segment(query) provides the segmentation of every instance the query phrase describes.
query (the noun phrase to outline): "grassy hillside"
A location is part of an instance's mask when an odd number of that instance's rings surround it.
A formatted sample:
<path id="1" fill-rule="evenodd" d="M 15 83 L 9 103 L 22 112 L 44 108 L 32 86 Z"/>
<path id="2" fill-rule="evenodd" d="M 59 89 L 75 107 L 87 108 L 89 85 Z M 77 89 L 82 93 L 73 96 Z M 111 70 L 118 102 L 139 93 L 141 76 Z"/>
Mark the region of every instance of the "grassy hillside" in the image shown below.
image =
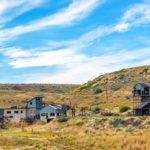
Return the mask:
<path id="1" fill-rule="evenodd" d="M 35 96 L 43 96 L 46 102 L 53 102 L 58 103 L 63 102 L 61 98 L 63 93 L 67 92 L 74 89 L 78 87 L 80 85 L 69 85 L 61 84 L 63 85 L 55 84 L 0 84 L 0 107 L 7 107 L 17 105 L 23 105 L 26 100 L 31 98 Z"/>
<path id="2" fill-rule="evenodd" d="M 0 84 L 0 91 L 17 91 L 32 92 L 43 92 L 58 93 L 63 93 L 78 87 L 80 85 L 66 84 Z"/>
<path id="3" fill-rule="evenodd" d="M 102 75 L 91 81 L 90 81 L 71 92 L 67 99 L 70 99 L 71 103 L 75 105 L 80 105 L 89 107 L 90 106 L 98 106 L 102 108 L 103 109 L 115 110 L 122 106 L 132 106 L 132 91 L 133 87 L 136 83 L 143 82 L 150 82 L 150 66 L 144 66 L 140 67 L 125 69 L 111 73 L 106 74 Z"/>
<path id="4" fill-rule="evenodd" d="M 101 109 L 114 110 L 118 110 L 122 106 L 128 106 L 132 107 L 132 89 L 135 84 L 141 82 L 150 82 L 150 66 L 142 66 L 144 67 L 140 67 L 125 69 L 115 72 L 102 75 L 93 80 L 88 82 L 85 84 L 81 86 L 77 85 L 69 85 L 35 84 L 22 84 L 18 85 L 12 84 L 0 84 L 0 106 L 3 107 L 15 105 L 22 105 L 25 100 L 37 95 L 42 96 L 43 96 L 46 102 L 63 103 L 75 105 L 79 106 L 94 107 L 101 107 Z"/>

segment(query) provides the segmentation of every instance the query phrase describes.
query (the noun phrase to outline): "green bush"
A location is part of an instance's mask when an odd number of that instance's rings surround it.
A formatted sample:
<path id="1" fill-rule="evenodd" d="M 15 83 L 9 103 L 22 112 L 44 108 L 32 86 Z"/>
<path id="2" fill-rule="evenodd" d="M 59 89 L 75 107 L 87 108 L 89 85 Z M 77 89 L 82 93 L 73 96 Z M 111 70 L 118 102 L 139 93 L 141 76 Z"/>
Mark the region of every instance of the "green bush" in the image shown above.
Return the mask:
<path id="1" fill-rule="evenodd" d="M 103 92 L 100 85 L 98 84 L 94 84 L 92 87 L 92 89 L 94 93 L 94 94 L 98 94 Z"/>
<path id="2" fill-rule="evenodd" d="M 99 107 L 95 107 L 93 111 L 93 112 L 97 114 L 100 113 L 100 108 Z"/>
<path id="3" fill-rule="evenodd" d="M 58 122 L 67 122 L 69 118 L 65 116 L 59 116 L 57 119 Z"/>
<path id="4" fill-rule="evenodd" d="M 127 106 L 122 106 L 120 109 L 120 113 L 122 113 L 127 111 L 131 108 Z"/>

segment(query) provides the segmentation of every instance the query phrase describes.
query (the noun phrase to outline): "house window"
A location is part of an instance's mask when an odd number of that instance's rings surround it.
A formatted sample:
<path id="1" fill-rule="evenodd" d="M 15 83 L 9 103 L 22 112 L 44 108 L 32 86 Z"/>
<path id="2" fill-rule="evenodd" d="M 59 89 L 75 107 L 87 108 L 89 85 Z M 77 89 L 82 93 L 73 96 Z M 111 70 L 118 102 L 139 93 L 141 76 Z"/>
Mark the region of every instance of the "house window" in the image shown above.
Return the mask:
<path id="1" fill-rule="evenodd" d="M 57 116 L 60 116 L 60 113 L 57 113 Z"/>
<path id="2" fill-rule="evenodd" d="M 36 100 L 40 100 L 40 97 L 36 97 Z"/>
<path id="3" fill-rule="evenodd" d="M 55 113 L 50 113 L 50 116 L 55 116 Z"/>
<path id="4" fill-rule="evenodd" d="M 144 90 L 144 94 L 147 95 L 149 94 L 149 87 L 145 87 Z"/>
<path id="5" fill-rule="evenodd" d="M 11 111 L 7 111 L 7 114 L 11 114 Z"/>
<path id="6" fill-rule="evenodd" d="M 21 113 L 23 113 L 23 110 L 21 110 Z"/>
<path id="7" fill-rule="evenodd" d="M 32 102 L 30 102 L 30 105 L 32 105 Z"/>
<path id="8" fill-rule="evenodd" d="M 46 113 L 42 113 L 41 116 L 46 116 Z"/>
<path id="9" fill-rule="evenodd" d="M 19 113 L 17 112 L 19 111 L 14 111 L 15 114 Z"/>

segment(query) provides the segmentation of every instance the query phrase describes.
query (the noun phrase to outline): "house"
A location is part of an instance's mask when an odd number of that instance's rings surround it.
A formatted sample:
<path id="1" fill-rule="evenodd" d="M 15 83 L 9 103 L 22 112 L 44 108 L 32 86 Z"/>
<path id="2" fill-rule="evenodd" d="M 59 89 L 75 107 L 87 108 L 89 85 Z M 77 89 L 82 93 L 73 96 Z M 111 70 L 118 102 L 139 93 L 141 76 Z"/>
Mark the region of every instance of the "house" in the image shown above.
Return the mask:
<path id="1" fill-rule="evenodd" d="M 150 83 L 139 83 L 135 85 L 134 88 L 134 92 L 133 90 L 134 96 L 134 106 L 133 110 L 135 115 L 150 115 Z"/>
<path id="2" fill-rule="evenodd" d="M 39 115 L 40 110 L 43 106 L 42 97 L 35 97 L 31 99 L 32 100 L 27 101 L 26 106 L 27 114 L 27 118 L 28 120 L 32 120 L 39 119 L 40 116 Z"/>
<path id="3" fill-rule="evenodd" d="M 52 105 L 48 105 L 44 107 L 40 110 L 40 120 L 44 122 L 48 122 L 57 117 L 62 115 L 66 114 L 66 110 L 60 105 L 56 105 L 50 104 Z"/>
<path id="4" fill-rule="evenodd" d="M 12 107 L 10 108 L 5 108 L 4 111 L 3 115 L 5 120 L 9 120 L 11 122 L 20 122 L 21 120 L 25 120 L 26 118 L 26 108 L 22 108 Z"/>
<path id="5" fill-rule="evenodd" d="M 42 100 L 43 100 L 42 97 L 35 97 L 27 101 L 25 107 L 20 107 L 20 108 L 16 106 L 8 108 L 0 109 L 0 121 L 2 121 L 6 120 L 12 122 L 20 122 L 22 120 L 31 121 L 31 122 L 35 120 L 40 120 L 45 122 L 49 122 L 52 119 L 58 116 L 60 116 L 64 114 L 66 114 L 67 109 L 69 109 L 68 106 L 55 105 L 53 104 L 45 106 L 45 105 Z"/>

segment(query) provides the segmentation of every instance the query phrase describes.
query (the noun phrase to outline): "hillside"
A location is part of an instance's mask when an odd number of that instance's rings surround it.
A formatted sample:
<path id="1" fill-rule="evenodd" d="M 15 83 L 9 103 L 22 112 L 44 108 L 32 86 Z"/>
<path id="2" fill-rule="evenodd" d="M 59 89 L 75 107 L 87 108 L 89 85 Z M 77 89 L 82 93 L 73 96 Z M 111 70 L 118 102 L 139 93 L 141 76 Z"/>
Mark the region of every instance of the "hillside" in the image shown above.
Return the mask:
<path id="1" fill-rule="evenodd" d="M 38 95 L 43 96 L 46 102 L 62 103 L 80 106 L 88 107 L 94 107 L 98 106 L 102 109 L 113 110 L 117 110 L 122 106 L 127 106 L 132 107 L 132 89 L 135 84 L 141 82 L 150 82 L 150 66 L 143 66 L 141 67 L 131 68 L 127 69 L 123 69 L 115 72 L 102 75 L 93 80 L 88 82 L 85 84 L 81 86 L 77 85 L 68 85 L 46 84 L 0 84 L 0 105 L 1 107 L 5 107 L 15 105 L 21 105 L 28 99 Z"/>
<path id="2" fill-rule="evenodd" d="M 58 93 L 64 93 L 68 91 L 78 87 L 80 85 L 66 84 L 0 84 L 0 91 L 21 91 L 30 92 L 28 91 L 32 92 L 30 91 L 35 92 L 43 92 Z"/>
<path id="3" fill-rule="evenodd" d="M 16 105 L 22 105 L 26 100 L 31 98 L 35 96 L 43 96 L 46 102 L 54 102 L 58 103 L 63 102 L 59 100 L 62 94 L 69 91 L 74 89 L 78 87 L 79 85 L 60 84 L 0 84 L 0 107 L 8 107 Z"/>
<path id="4" fill-rule="evenodd" d="M 72 104 L 76 105 L 87 106 L 87 107 L 92 106 L 98 106 L 102 108 L 103 109 L 115 110 L 122 106 L 128 106 L 132 107 L 132 91 L 133 87 L 136 83 L 143 82 L 150 82 L 150 66 L 141 66 L 143 67 L 138 67 L 126 69 L 124 69 L 115 72 L 102 75 L 91 81 L 90 81 L 76 89 L 68 95 L 67 95 L 70 100 Z"/>

